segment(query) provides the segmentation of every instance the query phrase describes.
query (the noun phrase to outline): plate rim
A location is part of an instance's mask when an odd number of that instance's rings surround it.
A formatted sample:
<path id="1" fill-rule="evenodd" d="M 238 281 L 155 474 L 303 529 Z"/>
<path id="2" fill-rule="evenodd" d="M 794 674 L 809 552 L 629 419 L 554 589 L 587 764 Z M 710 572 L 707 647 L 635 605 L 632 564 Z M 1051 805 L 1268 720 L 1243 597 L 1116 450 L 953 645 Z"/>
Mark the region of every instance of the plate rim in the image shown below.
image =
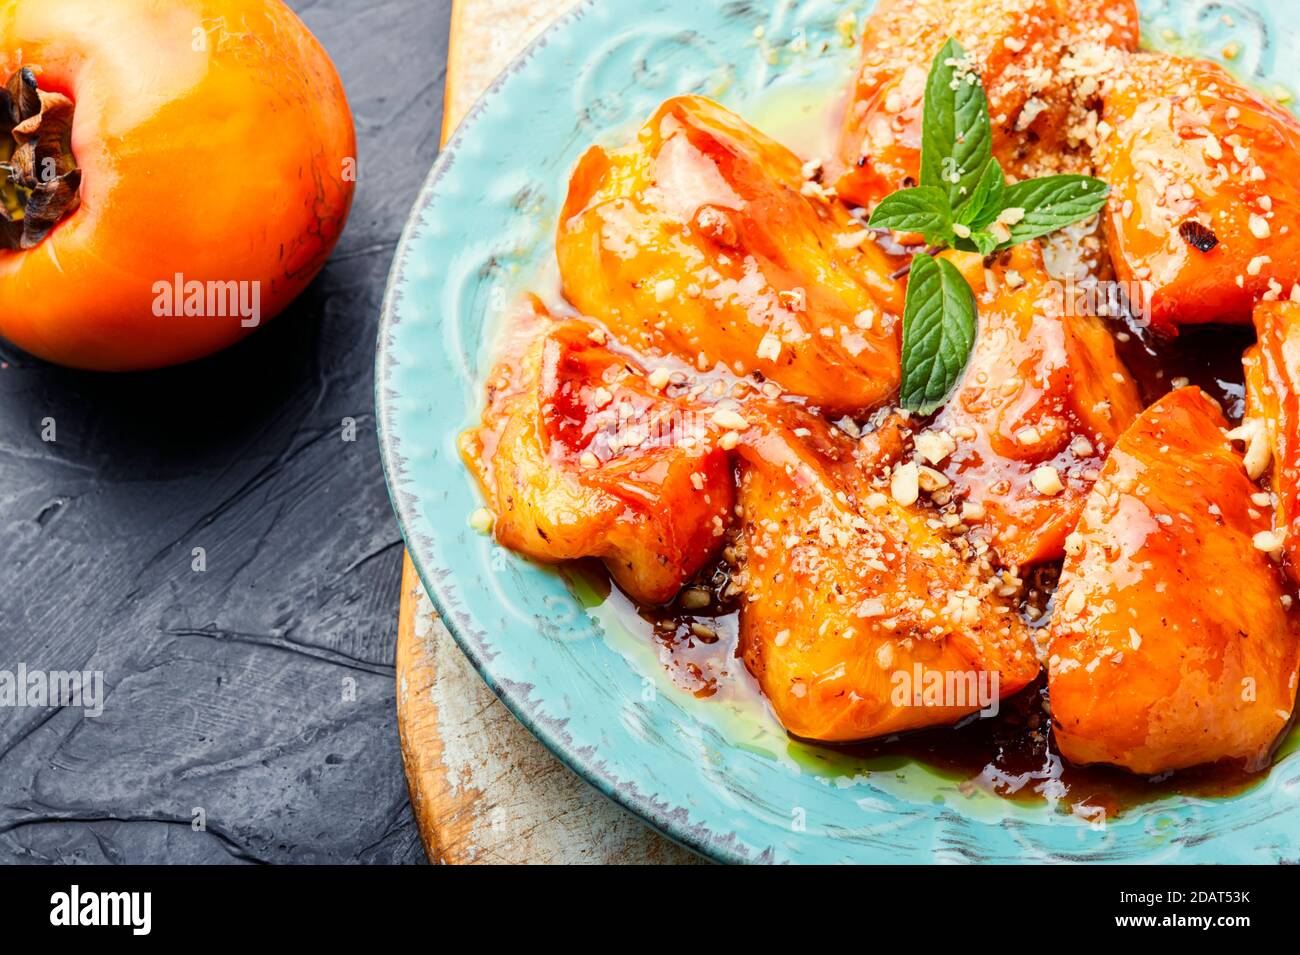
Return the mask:
<path id="1" fill-rule="evenodd" d="M 411 494 L 402 492 L 395 481 L 400 468 L 394 428 L 389 423 L 392 406 L 385 396 L 388 369 L 394 365 L 391 331 L 400 323 L 397 314 L 398 289 L 408 265 L 408 255 L 422 216 L 433 202 L 435 189 L 454 164 L 460 146 L 506 81 L 553 39 L 553 34 L 586 16 L 598 0 L 581 0 L 549 25 L 508 63 L 474 102 L 441 149 L 411 206 L 392 260 L 381 305 L 375 364 L 376 431 L 386 491 L 393 507 L 403 542 L 421 583 L 440 620 L 487 687 L 511 713 L 564 766 L 606 798 L 630 812 L 665 838 L 709 860 L 728 863 L 754 862 L 727 840 L 698 835 L 689 827 L 678 828 L 671 817 L 656 806 L 651 796 L 634 787 L 632 793 L 600 769 L 597 761 L 584 761 L 548 720 L 532 713 L 527 697 L 495 679 L 477 645 L 462 628 L 469 625 L 447 601 L 425 567 L 418 538 L 407 529 L 414 526 L 411 511 L 416 506 Z"/>

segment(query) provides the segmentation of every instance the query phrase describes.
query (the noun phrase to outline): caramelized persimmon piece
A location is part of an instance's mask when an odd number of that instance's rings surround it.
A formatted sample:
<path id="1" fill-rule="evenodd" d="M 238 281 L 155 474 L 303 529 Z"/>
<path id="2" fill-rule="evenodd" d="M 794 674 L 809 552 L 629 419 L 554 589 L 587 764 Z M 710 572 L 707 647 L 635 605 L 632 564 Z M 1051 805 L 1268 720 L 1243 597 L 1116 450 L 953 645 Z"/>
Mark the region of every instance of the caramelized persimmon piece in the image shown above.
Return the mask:
<path id="1" fill-rule="evenodd" d="M 955 38 L 972 58 L 988 94 L 994 154 L 1005 170 L 1022 177 L 1050 172 L 1090 172 L 1090 156 L 1082 146 L 1094 137 L 1097 75 L 1106 68 L 1110 50 L 1137 48 L 1137 14 L 1133 0 L 1094 0 L 1073 4 L 1060 0 L 881 0 L 866 21 L 861 46 L 861 60 L 843 119 L 833 174 L 839 196 L 859 205 L 872 206 L 886 195 L 918 181 L 925 82 L 933 60 L 947 38 Z"/>
<path id="2" fill-rule="evenodd" d="M 1216 64 L 1156 53 L 1132 55 L 1127 68 L 1107 82 L 1104 96 L 1105 118 L 1114 131 L 1100 142 L 1101 175 L 1112 187 L 1105 215 L 1106 236 L 1120 281 L 1147 284 L 1146 302 L 1154 328 L 1168 333 L 1181 324 L 1250 321 L 1252 304 L 1271 289 L 1286 296 L 1300 278 L 1300 188 L 1295 172 L 1300 166 L 1300 124 L 1286 109 L 1242 85 Z"/>
<path id="3" fill-rule="evenodd" d="M 1244 442 L 1247 471 L 1253 477 L 1260 477 L 1272 465 L 1269 481 L 1275 506 L 1274 531 L 1284 542 L 1284 566 L 1293 580 L 1300 582 L 1300 303 L 1288 301 L 1261 302 L 1253 311 L 1258 343 L 1249 349 L 1245 358 L 1247 393 L 1246 418 L 1236 432 Z"/>
<path id="4" fill-rule="evenodd" d="M 574 321 L 551 324 L 517 359 L 504 361 L 494 372 L 489 401 L 481 426 L 462 435 L 460 451 L 479 480 L 495 518 L 495 534 L 501 545 L 543 561 L 555 562 L 584 557 L 602 557 L 614 579 L 635 599 L 653 605 L 671 600 L 719 547 L 734 505 L 734 480 L 728 454 L 716 445 L 716 428 L 685 400 L 666 396 L 651 386 L 639 365 L 593 340 L 592 326 Z"/>
<path id="5" fill-rule="evenodd" d="M 876 433 L 858 447 L 874 446 L 871 463 L 843 454 L 834 461 L 781 430 L 766 430 L 741 444 L 743 588 L 740 628 L 742 656 L 787 730 L 798 737 L 828 741 L 858 740 L 924 726 L 950 723 L 1026 686 L 1040 670 L 1027 629 L 1010 602 L 997 594 L 1005 585 L 985 567 L 968 562 L 956 545 L 931 528 L 932 515 L 902 504 L 861 477 L 902 450 L 892 436 Z M 942 683 L 947 693 L 928 692 Z"/>
<path id="6" fill-rule="evenodd" d="M 1065 21 L 1066 38 L 1074 43 L 1087 42 L 1100 43 L 1107 47 L 1125 51 L 1135 51 L 1139 48 L 1140 34 L 1139 14 L 1135 0 L 1060 0 L 1058 6 Z M 1097 50 L 1084 50 L 1079 53 L 1084 56 Z"/>
<path id="7" fill-rule="evenodd" d="M 831 412 L 855 412 L 881 404 L 898 388 L 902 284 L 889 277 L 899 263 L 885 254 L 839 204 L 817 196 L 820 186 L 805 181 L 798 157 L 715 103 L 697 96 L 666 100 L 628 148 L 611 152 L 595 146 L 583 156 L 572 177 L 557 236 L 557 254 L 566 297 L 581 311 L 600 319 L 632 349 L 672 353 L 704 370 L 720 362 L 736 375 L 759 374 Z"/>
<path id="8" fill-rule="evenodd" d="M 1036 246 L 1016 247 L 986 272 L 978 255 L 951 254 L 978 297 L 979 333 L 961 385 L 935 420 L 930 437 L 919 437 L 916 447 L 952 481 L 966 524 L 984 529 L 1004 563 L 1021 566 L 1058 558 L 1109 448 L 1142 408 L 1137 388 L 1116 352 L 1112 337 L 1099 318 L 1086 313 L 1067 285 L 1049 279 Z"/>
<path id="9" fill-rule="evenodd" d="M 1251 496 L 1256 490 L 1224 434 L 1226 423 L 1216 405 L 1196 387 L 1175 390 L 1147 409 L 1117 443 L 1087 501 L 1054 599 L 1049 662 L 1049 689 L 1055 737 L 1063 755 L 1075 763 L 1110 763 L 1145 775 L 1232 758 L 1260 766 L 1289 720 L 1295 699 L 1298 640 L 1279 569 L 1255 544 L 1255 536 L 1269 529 L 1268 517 L 1252 507 Z"/>

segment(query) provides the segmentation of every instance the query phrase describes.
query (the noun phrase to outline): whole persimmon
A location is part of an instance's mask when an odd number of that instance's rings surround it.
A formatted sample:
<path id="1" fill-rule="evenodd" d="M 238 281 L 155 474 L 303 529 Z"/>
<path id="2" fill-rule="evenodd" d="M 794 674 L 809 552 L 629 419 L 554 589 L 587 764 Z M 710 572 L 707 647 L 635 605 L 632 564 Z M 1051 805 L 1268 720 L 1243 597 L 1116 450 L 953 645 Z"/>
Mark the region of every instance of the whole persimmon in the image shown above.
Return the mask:
<path id="1" fill-rule="evenodd" d="M 36 356 L 71 367 L 102 370 L 148 369 L 193 360 L 227 347 L 281 311 L 322 269 L 345 225 L 355 186 L 355 133 L 344 90 L 329 57 L 299 19 L 281 0 L 6 0 L 0 7 L 0 277 L 0 335 Z"/>

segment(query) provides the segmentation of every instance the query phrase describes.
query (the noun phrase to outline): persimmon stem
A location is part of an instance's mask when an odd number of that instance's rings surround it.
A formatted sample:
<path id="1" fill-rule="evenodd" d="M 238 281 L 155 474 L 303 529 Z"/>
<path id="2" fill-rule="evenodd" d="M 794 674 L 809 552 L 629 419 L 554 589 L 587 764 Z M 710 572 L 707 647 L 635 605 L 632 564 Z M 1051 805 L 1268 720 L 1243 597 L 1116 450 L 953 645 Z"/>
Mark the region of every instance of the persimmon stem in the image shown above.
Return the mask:
<path id="1" fill-rule="evenodd" d="M 35 70 L 25 67 L 12 75 L 0 90 L 0 250 L 25 250 L 37 246 L 57 224 L 77 209 L 80 203 L 81 174 L 71 148 L 71 133 L 74 108 L 72 101 L 61 94 L 40 92 Z"/>

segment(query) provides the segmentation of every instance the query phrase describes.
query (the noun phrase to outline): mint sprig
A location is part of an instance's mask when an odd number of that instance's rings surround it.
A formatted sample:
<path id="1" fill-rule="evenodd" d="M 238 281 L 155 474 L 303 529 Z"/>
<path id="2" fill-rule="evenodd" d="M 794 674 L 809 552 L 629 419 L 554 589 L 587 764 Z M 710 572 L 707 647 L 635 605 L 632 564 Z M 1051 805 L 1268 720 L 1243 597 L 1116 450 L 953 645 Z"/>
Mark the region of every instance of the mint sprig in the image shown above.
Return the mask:
<path id="1" fill-rule="evenodd" d="M 1080 175 L 1047 176 L 1006 185 L 1003 171 L 992 155 L 992 137 L 987 98 L 979 74 L 961 46 L 950 37 L 936 55 L 928 75 L 923 111 L 919 185 L 887 195 L 874 210 L 868 223 L 873 227 L 921 234 L 930 248 L 912 258 L 904 312 L 901 405 L 926 415 L 944 403 L 964 369 L 974 342 L 977 311 L 973 293 L 960 273 L 949 261 L 930 258 L 946 248 L 988 255 L 1048 234 L 1097 213 L 1104 205 L 1110 189 L 1102 180 Z"/>

